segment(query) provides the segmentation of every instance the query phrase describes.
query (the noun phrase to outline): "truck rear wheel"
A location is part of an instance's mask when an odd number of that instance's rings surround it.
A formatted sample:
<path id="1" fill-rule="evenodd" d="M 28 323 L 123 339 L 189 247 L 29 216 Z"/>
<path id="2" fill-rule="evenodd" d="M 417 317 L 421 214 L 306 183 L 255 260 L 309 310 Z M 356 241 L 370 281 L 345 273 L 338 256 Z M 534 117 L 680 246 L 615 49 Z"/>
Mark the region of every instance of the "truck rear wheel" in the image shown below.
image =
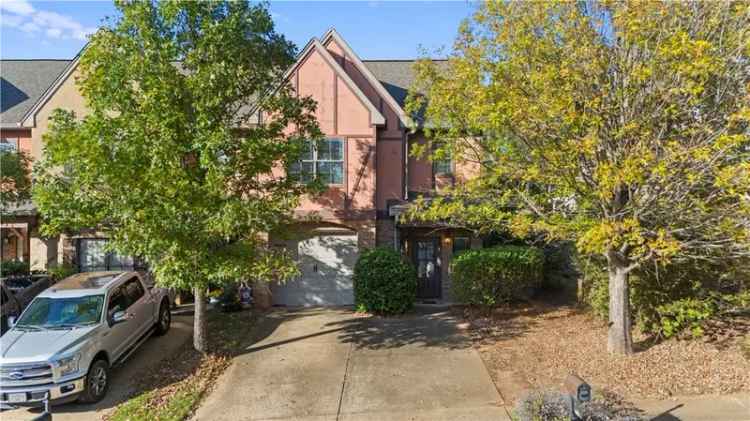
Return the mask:
<path id="1" fill-rule="evenodd" d="M 82 403 L 95 403 L 101 401 L 106 394 L 109 384 L 109 365 L 105 359 L 97 359 L 90 367 L 85 379 L 85 387 L 78 400 Z"/>

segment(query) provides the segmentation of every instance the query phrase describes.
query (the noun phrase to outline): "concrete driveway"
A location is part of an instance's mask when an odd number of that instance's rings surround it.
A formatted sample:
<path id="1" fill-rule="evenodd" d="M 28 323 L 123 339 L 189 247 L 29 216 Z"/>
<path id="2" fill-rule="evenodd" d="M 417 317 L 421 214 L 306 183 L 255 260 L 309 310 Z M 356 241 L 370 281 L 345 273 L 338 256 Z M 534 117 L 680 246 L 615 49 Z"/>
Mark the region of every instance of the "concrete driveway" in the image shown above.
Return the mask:
<path id="1" fill-rule="evenodd" d="M 435 311 L 388 319 L 359 317 L 347 309 L 305 309 L 270 313 L 259 321 L 257 342 L 236 358 L 194 416 L 195 420 L 261 420 L 265 419 L 326 420 L 498 420 L 507 419 L 501 400 L 477 352 L 472 348 L 469 340 L 456 326 L 456 320 L 446 312 Z"/>
<path id="2" fill-rule="evenodd" d="M 87 405 L 72 403 L 52 407 L 53 420 L 58 421 L 88 421 L 101 420 L 103 415 L 130 396 L 134 391 L 139 374 L 144 373 L 158 365 L 162 361 L 172 355 L 192 337 L 193 323 L 192 314 L 183 315 L 173 314 L 170 331 L 166 335 L 159 337 L 151 337 L 125 362 L 111 371 L 111 382 L 109 391 L 103 400 L 97 404 Z M 20 408 L 15 410 L 0 412 L 0 421 L 19 420 L 29 421 L 40 414 L 39 409 L 25 408 Z"/>

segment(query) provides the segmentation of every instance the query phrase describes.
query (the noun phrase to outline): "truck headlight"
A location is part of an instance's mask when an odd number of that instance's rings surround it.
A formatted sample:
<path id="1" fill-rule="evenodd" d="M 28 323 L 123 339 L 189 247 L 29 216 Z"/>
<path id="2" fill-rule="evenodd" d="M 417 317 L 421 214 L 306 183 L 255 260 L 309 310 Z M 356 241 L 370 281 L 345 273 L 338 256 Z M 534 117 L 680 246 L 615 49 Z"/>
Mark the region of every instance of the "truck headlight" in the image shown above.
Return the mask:
<path id="1" fill-rule="evenodd" d="M 57 367 L 59 374 L 61 377 L 78 371 L 79 367 L 80 354 L 73 354 L 73 355 L 61 358 L 56 360 L 53 364 Z"/>

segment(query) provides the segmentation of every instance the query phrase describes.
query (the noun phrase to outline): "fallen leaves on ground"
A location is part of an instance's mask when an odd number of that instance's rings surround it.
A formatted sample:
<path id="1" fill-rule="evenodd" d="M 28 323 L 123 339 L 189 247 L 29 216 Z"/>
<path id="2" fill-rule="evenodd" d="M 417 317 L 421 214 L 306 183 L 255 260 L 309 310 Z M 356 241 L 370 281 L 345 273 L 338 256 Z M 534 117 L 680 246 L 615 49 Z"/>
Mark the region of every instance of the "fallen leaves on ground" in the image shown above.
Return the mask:
<path id="1" fill-rule="evenodd" d="M 247 311 L 233 313 L 209 313 L 208 325 L 209 344 L 212 348 L 211 352 L 203 354 L 195 350 L 191 341 L 185 344 L 175 355 L 168 358 L 156 369 L 138 383 L 138 392 L 131 398 L 118 405 L 113 411 L 103 418 L 107 421 L 180 421 L 186 419 L 195 409 L 203 396 L 209 392 L 218 378 L 230 364 L 232 356 L 241 351 L 242 345 L 249 336 L 254 319 L 254 314 Z"/>
<path id="2" fill-rule="evenodd" d="M 595 393 L 597 389 L 632 399 L 645 398 L 662 398 L 674 395 L 713 394 L 750 391 L 750 360 L 743 357 L 738 341 L 714 343 L 704 339 L 686 340 L 671 340 L 655 343 L 640 333 L 634 331 L 635 354 L 631 356 L 612 356 L 606 350 L 607 332 L 606 323 L 572 306 L 556 306 L 539 302 L 528 305 L 497 309 L 489 316 L 470 311 L 465 312 L 475 344 L 496 382 L 521 380 L 524 385 L 508 385 L 507 389 L 519 395 L 521 390 L 549 388 L 558 390 L 567 373 L 576 373 L 591 384 Z M 506 399 L 514 401 L 521 396 L 505 396 Z M 498 387 L 502 390 L 504 385 L 498 383 Z"/>

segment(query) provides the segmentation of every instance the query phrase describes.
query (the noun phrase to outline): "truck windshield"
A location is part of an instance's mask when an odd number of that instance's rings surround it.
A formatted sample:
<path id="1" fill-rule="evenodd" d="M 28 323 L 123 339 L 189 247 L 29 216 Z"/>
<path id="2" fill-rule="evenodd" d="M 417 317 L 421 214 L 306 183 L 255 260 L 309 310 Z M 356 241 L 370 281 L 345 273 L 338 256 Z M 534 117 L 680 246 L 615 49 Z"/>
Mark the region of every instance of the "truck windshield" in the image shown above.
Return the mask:
<path id="1" fill-rule="evenodd" d="M 59 298 L 45 297 L 37 297 L 23 313 L 15 327 L 19 328 L 65 328 L 82 326 L 99 323 L 104 299 L 104 295 L 87 295 L 89 296 Z"/>

